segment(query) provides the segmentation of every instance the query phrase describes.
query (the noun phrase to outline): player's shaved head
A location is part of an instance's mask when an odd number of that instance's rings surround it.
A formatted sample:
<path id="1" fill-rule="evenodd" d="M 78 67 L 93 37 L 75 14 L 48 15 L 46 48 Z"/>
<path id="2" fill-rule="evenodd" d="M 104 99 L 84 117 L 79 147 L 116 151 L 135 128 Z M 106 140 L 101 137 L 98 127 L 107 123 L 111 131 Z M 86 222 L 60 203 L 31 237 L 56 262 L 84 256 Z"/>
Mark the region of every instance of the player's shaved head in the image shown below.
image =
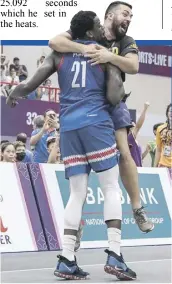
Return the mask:
<path id="1" fill-rule="evenodd" d="M 111 3 L 106 10 L 105 15 L 105 19 L 107 17 L 108 13 L 109 13 L 113 10 L 118 8 L 120 6 L 118 5 L 123 5 L 128 7 L 128 8 L 132 9 L 132 5 L 131 5 L 128 3 L 121 1 L 115 1 Z"/>

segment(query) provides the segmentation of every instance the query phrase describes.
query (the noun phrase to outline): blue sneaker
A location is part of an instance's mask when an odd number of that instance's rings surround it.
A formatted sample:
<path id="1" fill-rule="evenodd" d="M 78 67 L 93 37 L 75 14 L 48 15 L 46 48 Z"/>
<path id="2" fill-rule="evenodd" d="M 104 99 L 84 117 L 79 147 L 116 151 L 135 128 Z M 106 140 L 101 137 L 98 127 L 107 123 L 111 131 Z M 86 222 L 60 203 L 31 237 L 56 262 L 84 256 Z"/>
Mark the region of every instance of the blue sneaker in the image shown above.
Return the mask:
<path id="1" fill-rule="evenodd" d="M 57 264 L 56 270 L 54 271 L 54 275 L 57 277 L 70 280 L 86 280 L 89 273 L 85 272 L 80 268 L 78 266 L 76 261 L 76 257 L 74 261 L 70 261 L 64 257 L 60 255 L 56 257 L 60 258 Z"/>
<path id="2" fill-rule="evenodd" d="M 136 280 L 137 276 L 136 273 L 129 268 L 127 266 L 124 261 L 122 254 L 119 256 L 115 253 L 106 249 L 105 251 L 108 255 L 107 261 L 105 266 L 104 267 L 104 271 L 109 274 L 114 275 L 120 280 Z"/>

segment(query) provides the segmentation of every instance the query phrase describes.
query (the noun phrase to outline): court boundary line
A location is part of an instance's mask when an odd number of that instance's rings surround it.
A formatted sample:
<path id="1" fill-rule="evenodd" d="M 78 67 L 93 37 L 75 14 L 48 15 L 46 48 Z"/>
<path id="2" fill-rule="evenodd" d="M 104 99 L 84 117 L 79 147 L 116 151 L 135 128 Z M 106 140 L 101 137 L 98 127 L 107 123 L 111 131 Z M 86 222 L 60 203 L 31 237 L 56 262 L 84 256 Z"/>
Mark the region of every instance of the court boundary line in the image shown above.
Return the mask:
<path id="1" fill-rule="evenodd" d="M 6 270 L 0 272 L 2 273 L 17 273 L 33 271 L 51 270 L 55 269 L 55 267 L 51 267 L 49 268 L 36 268 L 17 270 Z M 170 259 L 161 259 L 149 260 L 137 261 L 133 261 L 125 262 L 128 264 L 137 264 L 146 263 L 155 262 L 168 261 L 172 261 L 172 259 L 168 258 Z M 103 264 L 90 264 L 80 265 L 80 267 L 87 267 L 100 266 L 104 266 L 105 264 L 105 263 Z"/>

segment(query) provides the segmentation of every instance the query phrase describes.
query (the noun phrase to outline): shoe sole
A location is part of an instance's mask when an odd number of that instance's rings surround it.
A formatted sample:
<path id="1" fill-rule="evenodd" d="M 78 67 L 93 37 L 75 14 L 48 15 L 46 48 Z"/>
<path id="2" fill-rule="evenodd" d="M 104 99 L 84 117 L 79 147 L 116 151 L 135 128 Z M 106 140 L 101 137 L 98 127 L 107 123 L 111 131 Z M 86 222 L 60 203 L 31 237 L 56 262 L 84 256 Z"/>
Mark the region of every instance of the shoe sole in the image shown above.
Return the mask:
<path id="1" fill-rule="evenodd" d="M 104 269 L 105 272 L 109 274 L 114 275 L 120 280 L 122 281 L 123 280 L 136 280 L 136 277 L 134 277 L 127 275 L 122 272 L 117 270 L 114 268 L 110 266 L 105 266 Z"/>
<path id="2" fill-rule="evenodd" d="M 147 233 L 151 232 L 154 228 L 154 226 L 155 228 L 154 223 L 151 228 L 146 231 L 142 231 L 141 229 L 141 231 L 146 234 Z"/>
<path id="3" fill-rule="evenodd" d="M 56 271 L 54 273 L 55 276 L 61 278 L 69 280 L 87 280 L 88 279 L 87 275 L 86 277 L 80 277 L 68 274 L 64 274 Z"/>

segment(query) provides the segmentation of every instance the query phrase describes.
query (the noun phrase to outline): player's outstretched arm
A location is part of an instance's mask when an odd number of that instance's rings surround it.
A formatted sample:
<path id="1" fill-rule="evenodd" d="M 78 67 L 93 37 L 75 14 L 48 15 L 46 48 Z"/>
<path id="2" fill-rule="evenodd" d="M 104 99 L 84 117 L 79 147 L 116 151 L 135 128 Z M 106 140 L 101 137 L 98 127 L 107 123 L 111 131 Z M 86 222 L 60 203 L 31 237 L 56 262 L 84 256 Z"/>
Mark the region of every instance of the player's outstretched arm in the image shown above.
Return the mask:
<path id="1" fill-rule="evenodd" d="M 117 67 L 113 65 L 108 63 L 107 65 L 106 63 L 107 81 L 107 90 L 106 95 L 108 100 L 111 104 L 115 106 L 116 105 L 122 100 L 125 95 L 125 92 L 122 79 L 121 76 L 121 71 Z"/>
<path id="2" fill-rule="evenodd" d="M 69 52 L 78 53 L 84 54 L 91 51 L 96 50 L 96 45 L 92 44 L 88 45 L 86 45 L 72 41 L 72 37 L 70 33 L 66 32 L 61 34 L 60 34 L 49 40 L 49 47 L 58 52 L 67 53 Z"/>
<path id="3" fill-rule="evenodd" d="M 44 61 L 44 63 L 37 69 L 35 73 L 27 82 L 23 82 L 21 83 L 12 91 L 7 99 L 7 104 L 11 105 L 12 101 L 12 99 L 16 99 L 18 98 L 27 96 L 30 93 L 35 90 L 47 79 L 56 71 L 56 66 L 57 62 L 55 62 L 55 52 L 52 52 Z"/>
<path id="4" fill-rule="evenodd" d="M 73 42 L 72 40 L 72 36 L 67 32 L 60 34 L 49 40 L 49 47 L 58 52 L 62 52 L 66 53 L 69 52 L 84 53 L 84 45 L 79 43 Z"/>

